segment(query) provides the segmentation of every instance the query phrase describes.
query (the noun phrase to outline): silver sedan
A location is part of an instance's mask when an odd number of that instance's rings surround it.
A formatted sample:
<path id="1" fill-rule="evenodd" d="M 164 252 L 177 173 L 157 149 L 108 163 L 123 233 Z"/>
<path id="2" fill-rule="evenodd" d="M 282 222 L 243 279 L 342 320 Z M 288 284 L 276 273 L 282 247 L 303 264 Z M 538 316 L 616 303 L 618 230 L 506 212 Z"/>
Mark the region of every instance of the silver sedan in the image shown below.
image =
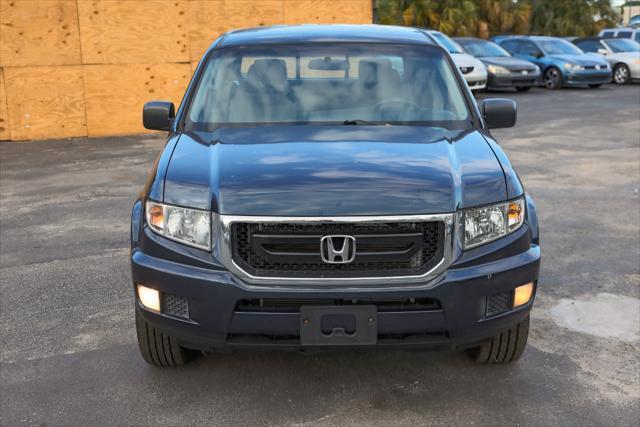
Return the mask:
<path id="1" fill-rule="evenodd" d="M 609 63 L 613 72 L 613 81 L 617 84 L 627 84 L 635 80 L 640 80 L 640 44 L 630 39 L 614 38 L 605 39 L 597 37 L 572 40 L 574 44 L 587 53 L 603 56 Z"/>

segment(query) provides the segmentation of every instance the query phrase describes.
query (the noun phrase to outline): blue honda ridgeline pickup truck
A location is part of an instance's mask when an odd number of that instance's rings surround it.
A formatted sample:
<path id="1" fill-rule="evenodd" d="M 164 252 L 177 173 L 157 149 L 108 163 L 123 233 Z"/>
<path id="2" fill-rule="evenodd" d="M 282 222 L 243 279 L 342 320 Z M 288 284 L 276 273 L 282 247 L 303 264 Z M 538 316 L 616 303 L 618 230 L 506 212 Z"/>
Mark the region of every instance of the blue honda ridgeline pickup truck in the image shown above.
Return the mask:
<path id="1" fill-rule="evenodd" d="M 132 209 L 131 260 L 138 342 L 144 361 L 157 366 L 182 365 L 196 352 L 255 347 L 310 349 L 345 347 L 449 348 L 463 350 L 481 363 L 506 363 L 518 359 L 525 348 L 540 266 L 539 232 L 535 207 L 501 147 L 493 139 L 488 129 L 514 126 L 516 119 L 516 103 L 506 99 L 487 99 L 477 104 L 448 53 L 417 29 L 370 25 L 288 26 L 233 31 L 218 38 L 203 56 L 176 114 L 173 104 L 159 100 L 144 105 L 143 118 L 145 128 L 168 131 L 167 141 Z"/>

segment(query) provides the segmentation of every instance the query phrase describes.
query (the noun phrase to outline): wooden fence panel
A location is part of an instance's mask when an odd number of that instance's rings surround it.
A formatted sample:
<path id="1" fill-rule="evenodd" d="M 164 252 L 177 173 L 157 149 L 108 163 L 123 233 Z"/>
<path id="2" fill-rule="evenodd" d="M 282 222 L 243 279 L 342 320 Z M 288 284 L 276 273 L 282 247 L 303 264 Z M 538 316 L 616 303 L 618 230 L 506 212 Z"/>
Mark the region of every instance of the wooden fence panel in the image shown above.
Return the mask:
<path id="1" fill-rule="evenodd" d="M 142 132 L 141 109 L 144 102 L 154 99 L 168 99 L 178 104 L 197 64 L 207 47 L 223 32 L 238 28 L 301 23 L 372 23 L 372 0 L 64 0 L 0 0 L 0 139 L 20 140 L 82 136 L 101 136 Z"/>
<path id="2" fill-rule="evenodd" d="M 22 66 L 79 64 L 81 59 L 80 53 L 79 34 L 75 0 L 40 0 L 36 1 L 0 0 L 0 66 Z"/>
<path id="3" fill-rule="evenodd" d="M 81 32 L 82 58 L 84 64 L 103 64 L 181 62 L 189 62 L 189 55 L 187 17 L 187 2 L 178 0 L 113 1 L 95 0 L 78 0 L 78 9 Z"/>
<path id="4" fill-rule="evenodd" d="M 359 24 L 372 22 L 372 4 L 371 0 L 284 0 L 284 22 L 288 24 L 297 24 L 308 23 L 312 24 L 331 23 Z"/>
<path id="5" fill-rule="evenodd" d="M 189 2 L 189 17 L 191 53 L 191 61 L 198 61 L 209 46 L 218 36 L 227 31 L 237 28 L 274 25 L 283 23 L 283 0 L 199 0 Z"/>
<path id="6" fill-rule="evenodd" d="M 58 138 L 87 135 L 81 66 L 53 66 L 49 67 L 10 67 L 4 69 L 4 78 L 6 87 L 11 139 L 16 140 Z"/>
<path id="7" fill-rule="evenodd" d="M 84 66 L 84 75 L 88 131 L 88 136 L 100 136 L 137 133 L 146 131 L 142 125 L 142 108 L 145 102 L 152 100 L 171 100 L 177 107 L 181 100 L 191 75 L 191 68 L 189 63 L 183 64 L 134 64 L 88 65 Z"/>
<path id="8" fill-rule="evenodd" d="M 4 80 L 4 70 L 0 67 L 0 141 L 6 140 L 10 140 L 10 134 L 8 113 L 6 92 Z"/>

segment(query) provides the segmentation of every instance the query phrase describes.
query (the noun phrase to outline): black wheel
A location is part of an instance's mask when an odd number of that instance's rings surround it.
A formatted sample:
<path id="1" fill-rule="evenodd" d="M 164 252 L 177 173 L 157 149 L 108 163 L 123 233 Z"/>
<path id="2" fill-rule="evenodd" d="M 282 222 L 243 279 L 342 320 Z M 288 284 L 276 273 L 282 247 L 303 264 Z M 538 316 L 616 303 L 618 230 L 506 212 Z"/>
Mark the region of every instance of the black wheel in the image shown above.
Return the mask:
<path id="1" fill-rule="evenodd" d="M 613 80 L 616 84 L 625 85 L 630 82 L 630 72 L 628 66 L 625 64 L 618 64 L 614 67 L 613 74 Z"/>
<path id="2" fill-rule="evenodd" d="M 545 71 L 544 76 L 544 84 L 546 88 L 551 89 L 561 89 L 563 81 L 562 80 L 562 76 L 561 71 L 555 67 L 551 67 Z"/>
<path id="3" fill-rule="evenodd" d="M 487 364 L 506 364 L 518 360 L 522 354 L 526 346 L 529 328 L 529 315 L 527 318 L 512 328 L 505 331 L 494 337 L 491 341 L 480 346 L 469 350 L 468 353 L 476 362 Z"/>
<path id="4" fill-rule="evenodd" d="M 526 92 L 530 90 L 532 88 L 529 86 L 517 86 L 516 89 L 519 92 Z"/>
<path id="5" fill-rule="evenodd" d="M 589 87 L 592 88 L 597 88 L 601 86 L 601 84 L 589 84 Z"/>
<path id="6" fill-rule="evenodd" d="M 141 355 L 146 362 L 157 367 L 169 367 L 185 365 L 191 358 L 191 351 L 185 349 L 179 346 L 172 337 L 148 324 L 136 310 L 136 322 L 137 338 Z"/>

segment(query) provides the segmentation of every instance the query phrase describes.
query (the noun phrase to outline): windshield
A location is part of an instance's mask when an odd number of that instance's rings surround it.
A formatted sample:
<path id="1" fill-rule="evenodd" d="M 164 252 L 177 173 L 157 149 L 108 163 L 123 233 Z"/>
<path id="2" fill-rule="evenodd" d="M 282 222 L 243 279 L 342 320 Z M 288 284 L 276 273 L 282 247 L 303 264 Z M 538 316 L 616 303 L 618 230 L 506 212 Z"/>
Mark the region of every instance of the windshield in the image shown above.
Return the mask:
<path id="1" fill-rule="evenodd" d="M 444 53 L 433 46 L 366 44 L 318 44 L 280 45 L 228 48 L 215 50 L 209 58 L 192 99 L 185 121 L 186 130 L 212 130 L 219 127 L 273 124 L 386 124 L 399 125 L 420 124 L 455 129 L 467 129 L 470 125 L 470 115 L 464 97 Z"/>
<path id="2" fill-rule="evenodd" d="M 428 33 L 431 34 L 441 46 L 448 50 L 451 53 L 463 53 L 462 48 L 453 40 L 447 36 L 441 33 L 435 32 Z"/>
<path id="3" fill-rule="evenodd" d="M 545 54 L 550 55 L 575 54 L 573 55 L 584 54 L 581 50 L 571 43 L 564 40 L 557 39 L 555 40 L 537 40 L 538 44 L 544 52 Z"/>
<path id="4" fill-rule="evenodd" d="M 636 52 L 640 51 L 640 44 L 632 40 L 628 39 L 608 39 L 604 40 L 611 50 L 616 53 L 623 52 Z"/>
<path id="5" fill-rule="evenodd" d="M 507 51 L 495 43 L 487 41 L 481 40 L 460 40 L 459 42 L 469 54 L 478 57 L 507 57 L 511 56 Z"/>

